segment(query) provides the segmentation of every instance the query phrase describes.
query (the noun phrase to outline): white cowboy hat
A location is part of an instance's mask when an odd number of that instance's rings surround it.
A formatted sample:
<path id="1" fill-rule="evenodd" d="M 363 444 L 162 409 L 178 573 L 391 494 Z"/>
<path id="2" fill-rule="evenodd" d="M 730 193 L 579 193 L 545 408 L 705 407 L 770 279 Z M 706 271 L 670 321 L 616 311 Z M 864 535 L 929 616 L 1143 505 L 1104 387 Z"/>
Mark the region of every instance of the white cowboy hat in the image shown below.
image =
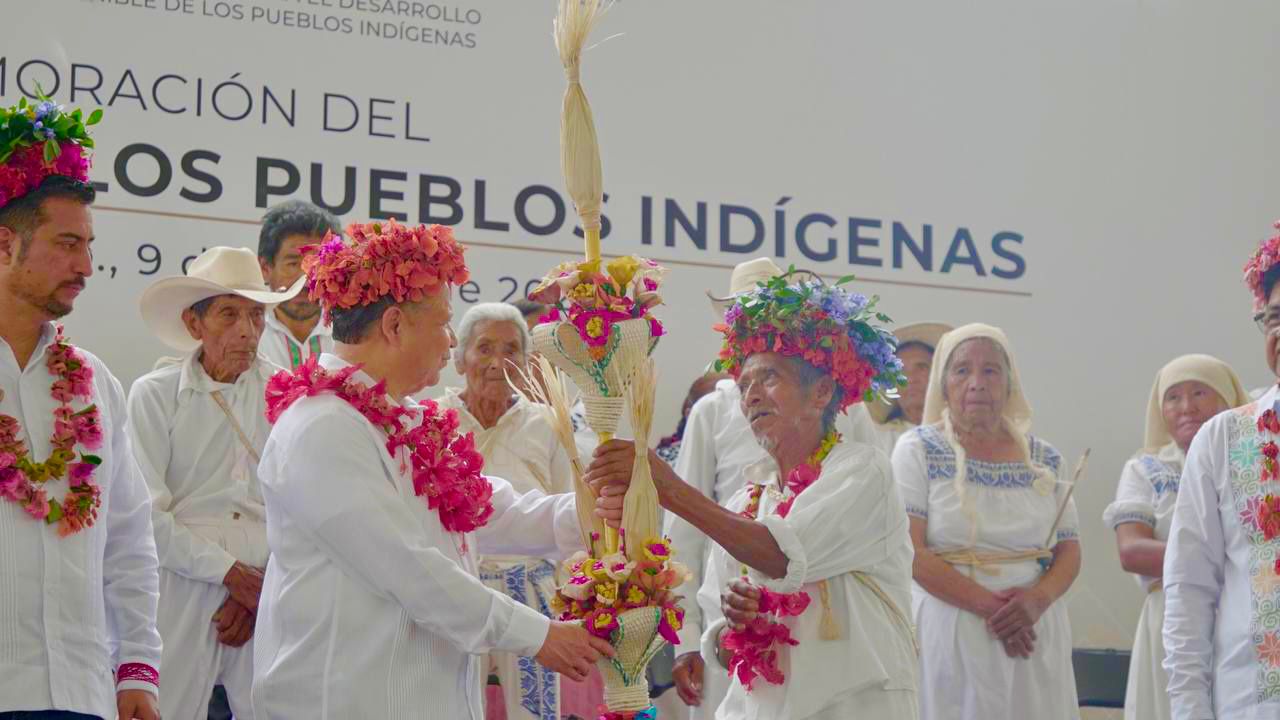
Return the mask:
<path id="1" fill-rule="evenodd" d="M 928 346 L 931 350 L 936 352 L 943 335 L 955 328 L 944 323 L 930 322 L 919 322 L 898 327 L 894 331 L 899 347 L 911 343 L 916 343 Z M 882 425 L 886 423 L 890 414 L 897 405 L 897 400 L 889 402 L 877 402 L 867 403 L 867 409 L 871 417 L 876 424 Z"/>
<path id="2" fill-rule="evenodd" d="M 715 312 L 722 317 L 738 295 L 751 291 L 759 284 L 784 273 L 771 258 L 762 257 L 738 264 L 733 268 L 730 279 L 728 297 L 717 297 L 706 291 Z"/>
<path id="3" fill-rule="evenodd" d="M 183 311 L 200 301 L 221 295 L 234 294 L 265 305 L 272 306 L 291 299 L 301 290 L 306 278 L 302 276 L 289 288 L 281 292 L 273 292 L 265 283 L 256 253 L 246 248 L 219 247 L 210 248 L 191 261 L 185 276 L 165 278 L 154 283 L 144 291 L 139 302 L 142 317 L 155 335 L 168 346 L 182 352 L 189 352 L 199 347 L 200 342 L 191 337 L 182 318 Z"/>

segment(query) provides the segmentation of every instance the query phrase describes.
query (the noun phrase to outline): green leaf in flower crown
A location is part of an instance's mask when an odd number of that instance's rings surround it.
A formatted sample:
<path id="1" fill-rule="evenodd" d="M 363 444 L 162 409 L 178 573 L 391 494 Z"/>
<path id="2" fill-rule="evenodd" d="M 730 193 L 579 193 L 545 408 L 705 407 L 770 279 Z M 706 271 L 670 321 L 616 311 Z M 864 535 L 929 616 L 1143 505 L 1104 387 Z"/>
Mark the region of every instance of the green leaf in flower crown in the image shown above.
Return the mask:
<path id="1" fill-rule="evenodd" d="M 838 286 L 851 282 L 855 280 L 855 275 L 847 275 L 840 278 L 836 281 L 835 285 Z"/>
<path id="2" fill-rule="evenodd" d="M 60 148 L 56 141 L 52 139 L 44 141 L 43 148 L 43 158 L 46 163 L 52 163 L 58 156 L 60 152 Z"/>
<path id="3" fill-rule="evenodd" d="M 103 116 L 103 112 L 101 108 L 97 108 L 91 113 L 85 124 L 91 126 L 100 122 Z"/>
<path id="4" fill-rule="evenodd" d="M 98 456 L 90 454 L 82 453 L 81 458 L 82 462 L 98 466 L 102 464 L 102 459 Z"/>
<path id="5" fill-rule="evenodd" d="M 50 509 L 45 519 L 47 524 L 53 524 L 61 520 L 64 514 L 62 507 L 56 500 L 50 500 L 49 503 Z"/>

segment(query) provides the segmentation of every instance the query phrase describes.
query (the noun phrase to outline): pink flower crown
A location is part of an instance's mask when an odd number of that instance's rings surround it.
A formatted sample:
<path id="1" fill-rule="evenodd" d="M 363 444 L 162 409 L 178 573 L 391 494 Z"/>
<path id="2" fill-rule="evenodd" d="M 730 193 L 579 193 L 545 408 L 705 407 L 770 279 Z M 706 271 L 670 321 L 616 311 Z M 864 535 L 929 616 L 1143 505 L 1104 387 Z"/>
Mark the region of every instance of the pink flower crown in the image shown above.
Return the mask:
<path id="1" fill-rule="evenodd" d="M 101 120 L 102 110 L 94 110 L 86 119 L 79 109 L 67 113 L 62 106 L 42 97 L 32 105 L 24 97 L 13 108 L 0 108 L 0 208 L 30 193 L 51 176 L 64 176 L 83 183 L 88 183 L 90 160 L 87 151 L 95 146 L 86 129 Z"/>
<path id="2" fill-rule="evenodd" d="M 329 231 L 320 245 L 304 247 L 303 269 L 306 274 L 309 297 L 322 305 L 326 321 L 332 321 L 332 311 L 366 306 L 390 295 L 397 303 L 420 301 L 448 286 L 465 283 L 470 277 L 464 258 L 465 247 L 455 239 L 451 228 L 439 225 L 409 227 L 390 221 L 348 225 L 346 232 L 352 242 L 346 243 L 342 237 Z"/>
<path id="3" fill-rule="evenodd" d="M 1268 299 L 1264 294 L 1263 278 L 1268 271 L 1280 263 L 1280 234 L 1278 234 L 1263 242 L 1255 253 L 1244 266 L 1244 282 L 1254 296 L 1254 311 L 1260 310 L 1265 306 Z M 1280 221 L 1276 221 L 1273 226 L 1280 231 Z"/>

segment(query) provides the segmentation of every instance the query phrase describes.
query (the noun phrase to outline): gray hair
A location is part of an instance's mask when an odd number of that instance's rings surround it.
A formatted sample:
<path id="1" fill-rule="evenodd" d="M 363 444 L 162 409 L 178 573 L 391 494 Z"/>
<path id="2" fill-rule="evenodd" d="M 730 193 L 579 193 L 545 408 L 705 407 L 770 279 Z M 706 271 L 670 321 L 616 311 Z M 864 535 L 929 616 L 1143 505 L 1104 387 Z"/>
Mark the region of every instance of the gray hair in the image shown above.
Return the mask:
<path id="1" fill-rule="evenodd" d="M 520 311 L 514 305 L 498 302 L 488 302 L 475 304 L 463 315 L 457 330 L 458 345 L 454 350 L 454 361 L 459 364 L 473 340 L 477 326 L 483 322 L 509 322 L 518 328 L 522 355 L 528 355 L 531 343 L 531 337 L 526 323 Z"/>
<path id="2" fill-rule="evenodd" d="M 823 369 L 817 367 L 800 357 L 788 356 L 786 359 L 797 372 L 801 387 L 807 392 L 821 379 L 825 377 L 831 377 L 831 373 Z M 824 408 L 822 416 L 822 429 L 824 434 L 829 432 L 834 428 L 836 417 L 839 411 L 843 397 L 843 390 L 833 377 L 834 390 L 828 405 Z"/>

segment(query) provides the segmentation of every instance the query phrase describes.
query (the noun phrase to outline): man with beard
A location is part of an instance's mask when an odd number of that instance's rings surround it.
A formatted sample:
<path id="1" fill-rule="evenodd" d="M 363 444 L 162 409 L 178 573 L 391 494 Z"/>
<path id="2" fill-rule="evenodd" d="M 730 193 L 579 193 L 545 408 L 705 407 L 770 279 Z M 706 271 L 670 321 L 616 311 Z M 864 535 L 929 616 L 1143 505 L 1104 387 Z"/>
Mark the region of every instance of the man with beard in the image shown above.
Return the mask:
<path id="1" fill-rule="evenodd" d="M 88 184 L 87 125 L 96 122 L 99 112 L 85 118 L 46 101 L 30 106 L 24 101 L 14 108 L 0 110 L 0 313 L 0 610 L 0 718 L 114 718 L 156 720 L 161 641 L 155 625 L 158 578 L 147 488 L 137 472 L 125 429 L 125 396 L 119 383 L 99 359 L 68 341 L 55 321 L 69 314 L 92 272 L 94 188 Z"/>
<path id="2" fill-rule="evenodd" d="M 341 233 L 337 217 L 317 206 L 303 201 L 291 200 L 271 208 L 264 217 L 259 237 L 258 254 L 264 280 L 271 290 L 279 292 L 292 287 L 303 276 L 301 248 L 318 245 L 328 232 Z M 286 369 L 296 368 L 308 358 L 333 351 L 332 331 L 328 325 L 321 322 L 321 307 L 301 291 L 291 300 L 281 303 L 267 314 L 259 352 L 276 365 Z"/>
<path id="3" fill-rule="evenodd" d="M 257 464 L 271 426 L 265 421 L 267 380 L 279 369 L 257 354 L 267 312 L 296 293 L 302 284 L 274 294 L 262 280 L 254 252 L 246 248 L 212 247 L 194 260 L 185 276 L 160 279 L 145 291 L 139 304 L 143 318 L 161 342 L 185 354 L 182 360 L 168 363 L 135 381 L 129 396 L 129 431 L 140 469 L 151 491 L 156 542 L 162 568 L 158 625 L 166 644 L 163 659 L 168 679 L 160 701 L 166 718 L 196 718 L 204 715 L 216 682 L 225 687 L 231 708 L 239 720 L 253 720 L 249 697 L 252 680 L 252 638 L 260 590 L 268 554 L 263 500 L 257 477 Z"/>

